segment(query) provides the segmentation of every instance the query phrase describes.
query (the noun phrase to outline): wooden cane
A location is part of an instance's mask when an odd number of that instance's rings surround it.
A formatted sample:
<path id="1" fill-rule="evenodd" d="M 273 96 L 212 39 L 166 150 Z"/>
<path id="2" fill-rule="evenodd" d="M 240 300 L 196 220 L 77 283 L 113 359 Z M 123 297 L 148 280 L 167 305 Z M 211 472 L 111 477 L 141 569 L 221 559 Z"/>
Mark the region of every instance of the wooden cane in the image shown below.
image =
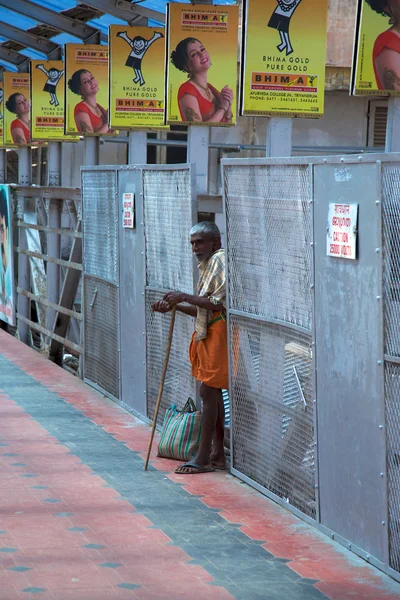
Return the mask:
<path id="1" fill-rule="evenodd" d="M 144 469 L 146 472 L 148 465 L 150 456 L 154 437 L 157 420 L 162 397 L 166 373 L 168 365 L 172 341 L 175 320 L 176 310 L 176 305 L 174 305 L 171 312 L 171 318 L 165 357 L 163 369 L 159 389 L 158 396 L 155 409 L 153 420 L 151 435 L 148 447 L 146 460 L 145 462 Z"/>

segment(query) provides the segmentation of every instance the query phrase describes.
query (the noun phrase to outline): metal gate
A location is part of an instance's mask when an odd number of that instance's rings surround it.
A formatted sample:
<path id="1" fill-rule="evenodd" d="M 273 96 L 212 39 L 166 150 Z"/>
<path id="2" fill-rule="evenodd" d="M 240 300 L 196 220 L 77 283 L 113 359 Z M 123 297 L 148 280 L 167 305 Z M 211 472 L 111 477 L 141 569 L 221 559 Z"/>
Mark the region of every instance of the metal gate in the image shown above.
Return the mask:
<path id="1" fill-rule="evenodd" d="M 277 499 L 314 519 L 317 508 L 315 498 L 314 410 L 312 299 L 313 272 L 312 255 L 312 168 L 306 164 L 290 165 L 242 161 L 224 161 L 224 188 L 227 228 L 227 255 L 229 290 L 230 372 L 232 472 Z"/>
<path id="2" fill-rule="evenodd" d="M 146 374 L 147 417 L 153 417 L 164 359 L 170 320 L 169 316 L 152 312 L 151 305 L 162 298 L 167 291 L 175 290 L 192 294 L 194 287 L 194 264 L 189 243 L 189 231 L 197 219 L 197 208 L 196 199 L 192 197 L 193 183 L 193 173 L 191 167 L 183 165 L 151 166 L 141 168 L 141 184 L 143 203 L 146 283 L 145 292 L 146 316 Z M 193 318 L 178 312 L 176 316 L 175 328 L 168 369 L 166 375 L 162 403 L 158 419 L 161 424 L 166 410 L 172 403 L 181 408 L 189 396 L 195 399 L 196 389 L 188 357 L 188 350 L 193 328 Z"/>
<path id="3" fill-rule="evenodd" d="M 82 170 L 83 252 L 83 270 L 84 352 L 83 368 L 84 380 L 114 399 L 120 399 L 119 316 L 119 252 L 117 188 L 117 175 L 115 167 L 91 167 Z"/>
<path id="4" fill-rule="evenodd" d="M 400 581 L 400 155 L 375 156 L 223 161 L 224 196 L 226 213 L 229 293 L 228 304 L 230 347 L 230 389 L 232 416 L 233 473 L 308 520 L 314 518 L 319 529 Z M 357 260 L 336 259 L 327 255 L 327 232 L 329 205 L 358 203 Z"/>

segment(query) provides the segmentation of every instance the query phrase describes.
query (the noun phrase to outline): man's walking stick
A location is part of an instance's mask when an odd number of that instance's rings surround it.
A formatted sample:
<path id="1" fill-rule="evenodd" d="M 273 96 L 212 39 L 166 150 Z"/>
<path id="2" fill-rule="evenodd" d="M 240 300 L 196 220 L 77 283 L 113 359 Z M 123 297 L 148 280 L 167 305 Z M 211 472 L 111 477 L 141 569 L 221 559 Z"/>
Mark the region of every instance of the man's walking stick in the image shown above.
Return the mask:
<path id="1" fill-rule="evenodd" d="M 149 460 L 154 436 L 158 415 L 161 402 L 165 379 L 167 369 L 168 365 L 172 341 L 175 319 L 176 309 L 176 305 L 174 305 L 171 312 L 171 318 L 165 357 L 163 369 L 160 383 L 157 401 L 154 414 L 151 435 L 148 448 L 147 455 L 144 467 L 145 472 L 147 469 Z"/>

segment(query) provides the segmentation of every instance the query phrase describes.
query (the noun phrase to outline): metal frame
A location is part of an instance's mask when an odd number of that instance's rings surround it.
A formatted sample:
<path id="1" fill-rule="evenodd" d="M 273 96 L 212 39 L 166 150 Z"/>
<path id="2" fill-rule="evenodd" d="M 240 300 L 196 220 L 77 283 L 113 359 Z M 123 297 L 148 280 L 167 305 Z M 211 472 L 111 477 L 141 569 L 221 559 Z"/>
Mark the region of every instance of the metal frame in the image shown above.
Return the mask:
<path id="1" fill-rule="evenodd" d="M 46 24 L 64 32 L 79 38 L 88 43 L 96 43 L 101 40 L 107 42 L 108 36 L 100 33 L 100 31 L 76 19 L 73 19 L 67 16 L 48 9 L 29 0 L 0 0 L 0 6 L 10 9 L 23 15 Z"/>
<path id="2" fill-rule="evenodd" d="M 231 468 L 233 474 L 293 513 L 304 521 L 315 526 L 318 530 L 393 578 L 400 583 L 400 573 L 392 569 L 389 565 L 389 541 L 388 518 L 385 523 L 385 554 L 388 562 L 384 563 L 324 525 L 320 521 L 319 483 L 318 474 L 318 451 L 315 455 L 316 475 L 316 520 L 314 520 L 293 507 L 277 496 L 235 469 Z M 308 157 L 264 158 L 234 159 L 230 158 L 222 159 L 222 166 L 239 165 L 293 165 L 308 164 L 312 171 L 314 165 L 327 164 L 334 164 L 376 163 L 380 166 L 379 171 L 381 177 L 382 165 L 386 163 L 400 162 L 400 153 L 380 153 L 358 156 Z M 313 306 L 312 345 L 313 351 L 313 380 L 314 392 L 317 396 L 315 362 L 315 263 L 313 250 L 312 255 L 313 261 L 312 270 L 313 278 L 312 282 L 313 290 L 312 296 Z M 381 302 L 378 325 L 381 332 L 381 338 L 384 339 L 384 327 L 382 278 L 383 272 L 382 253 L 378 252 L 378 274 L 380 285 L 377 301 Z M 377 200 L 376 205 L 379 212 L 376 225 L 379 229 L 379 238 L 382 246 L 382 202 Z M 400 358 L 384 354 L 384 348 L 382 343 L 382 352 L 380 358 L 382 362 L 381 368 L 384 369 L 384 360 L 396 364 L 400 364 Z M 381 411 L 380 417 L 385 424 L 385 397 L 384 382 L 382 381 L 381 393 L 382 401 L 377 409 Z M 231 330 L 230 315 L 249 316 L 235 310 L 227 310 L 227 316 L 228 336 Z M 318 440 L 318 427 L 316 427 L 318 411 L 318 404 L 314 398 L 314 423 L 315 439 Z M 387 467 L 385 463 L 382 469 L 385 482 L 386 507 L 388 511 Z M 230 352 L 228 356 L 229 366 L 229 383 L 232 388 L 233 370 Z M 225 178 L 222 179 L 222 193 L 224 199 L 226 193 Z M 226 202 L 223 201 L 223 212 L 225 221 L 227 217 Z M 251 318 L 265 322 L 269 320 L 252 315 Z M 230 306 L 229 295 L 229 286 L 227 286 L 227 306 Z M 377 193 L 381 194 L 380 182 L 377 180 Z M 231 439 L 231 453 L 234 453 L 234 443 Z M 232 415 L 232 399 L 230 399 L 230 409 Z M 226 248 L 227 256 L 230 248 Z M 386 435 L 386 426 L 383 427 Z M 314 231 L 314 219 L 312 225 Z"/>
<path id="3" fill-rule="evenodd" d="M 34 49 L 47 55 L 59 50 L 61 51 L 61 47 L 57 44 L 48 39 L 18 28 L 12 25 L 0 21 L 0 35 L 23 45 Z"/>
<path id="4" fill-rule="evenodd" d="M 385 561 L 389 566 L 389 511 L 387 465 L 386 456 L 387 458 L 386 431 L 386 400 L 385 396 L 384 351 L 385 339 L 384 332 L 383 279 L 383 255 L 382 251 L 383 245 L 383 230 L 382 207 L 381 192 L 382 194 L 382 161 L 377 159 L 376 163 L 378 167 L 378 173 L 376 189 L 376 208 L 378 212 L 378 218 L 376 219 L 377 235 L 379 242 L 379 251 L 376 255 L 378 266 L 378 293 L 376 299 L 379 305 L 380 310 L 378 311 L 379 317 L 378 328 L 379 326 L 379 337 L 382 342 L 380 355 L 378 361 L 381 366 L 382 373 L 380 394 L 383 401 L 381 406 L 376 408 L 381 408 L 380 421 L 384 424 L 385 444 L 385 456 L 382 462 L 380 473 L 384 473 L 385 489 L 384 495 L 385 497 L 386 511 L 385 520 L 387 525 L 384 530 L 385 542 Z"/>
<path id="5" fill-rule="evenodd" d="M 137 24 L 137 21 L 144 18 L 147 19 L 151 19 L 165 24 L 166 19 L 165 14 L 157 11 L 146 8 L 134 2 L 132 3 L 125 0 L 120 0 L 117 2 L 111 2 L 108 0 L 92 0 L 84 2 L 86 4 L 123 20 L 127 21 L 129 25 Z"/>
<path id="6" fill-rule="evenodd" d="M 54 204 L 58 212 L 61 212 L 62 203 L 80 200 L 80 190 L 76 188 L 61 188 L 16 186 L 16 194 L 19 204 L 18 219 L 16 224 L 20 234 L 25 234 L 20 239 L 20 244 L 13 249 L 19 257 L 25 256 L 28 263 L 28 272 L 31 267 L 30 258 L 39 258 L 47 263 L 82 271 L 82 265 L 76 262 L 59 259 L 59 240 L 62 235 L 70 236 L 75 240 L 82 240 L 82 232 L 64 228 L 54 228 L 44 225 L 39 225 L 24 221 L 25 207 L 25 201 L 32 203 L 33 199 L 47 199 Z M 26 328 L 37 331 L 47 338 L 46 345 L 42 337 L 42 344 L 50 354 L 52 345 L 55 341 L 60 347 L 64 346 L 70 349 L 80 356 L 82 355 L 82 346 L 68 339 L 65 334 L 60 336 L 57 326 L 57 317 L 60 316 L 67 328 L 71 317 L 82 322 L 82 315 L 71 308 L 64 306 L 59 289 L 49 285 L 52 271 L 47 269 L 47 298 L 40 293 L 31 293 L 30 277 L 24 286 L 20 277 L 17 288 L 18 310 L 16 316 L 19 329 L 21 323 Z M 41 231 L 47 234 L 48 242 L 48 253 L 30 251 L 25 246 L 26 233 L 28 230 Z M 45 312 L 47 319 L 46 327 L 38 323 L 33 322 L 29 317 L 29 301 L 35 302 L 38 307 L 45 307 Z M 59 238 L 53 247 L 58 255 L 54 257 L 49 240 L 50 236 Z M 79 230 L 80 221 L 76 223 Z M 26 307 L 22 311 L 21 307 Z"/>

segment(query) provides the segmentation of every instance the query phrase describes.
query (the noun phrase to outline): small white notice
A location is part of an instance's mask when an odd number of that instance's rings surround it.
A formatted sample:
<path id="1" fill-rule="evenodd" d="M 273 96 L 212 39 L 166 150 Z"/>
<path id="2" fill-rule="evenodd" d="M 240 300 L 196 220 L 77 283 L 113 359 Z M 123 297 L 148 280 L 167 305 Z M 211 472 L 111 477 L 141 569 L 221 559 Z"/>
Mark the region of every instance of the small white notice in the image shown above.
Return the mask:
<path id="1" fill-rule="evenodd" d="M 123 228 L 134 228 L 134 193 L 123 193 Z"/>
<path id="2" fill-rule="evenodd" d="M 327 256 L 356 260 L 356 252 L 357 232 L 358 210 L 358 204 L 351 204 L 329 203 L 327 235 Z"/>

